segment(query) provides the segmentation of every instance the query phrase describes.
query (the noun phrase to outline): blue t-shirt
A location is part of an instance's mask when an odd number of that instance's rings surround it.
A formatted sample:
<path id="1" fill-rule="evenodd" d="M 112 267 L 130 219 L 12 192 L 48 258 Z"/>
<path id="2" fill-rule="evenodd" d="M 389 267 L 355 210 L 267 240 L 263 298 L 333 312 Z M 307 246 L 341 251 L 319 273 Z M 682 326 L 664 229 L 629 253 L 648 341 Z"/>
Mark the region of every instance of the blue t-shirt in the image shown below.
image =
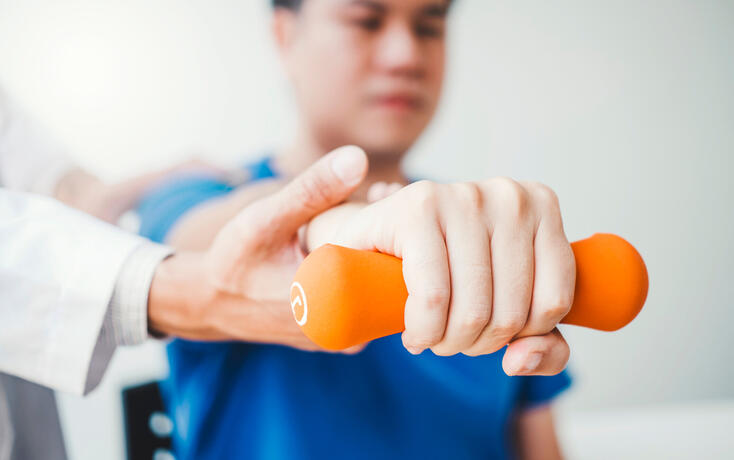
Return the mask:
<path id="1" fill-rule="evenodd" d="M 236 458 L 259 459 L 315 459 L 338 458 L 387 460 L 408 458 L 495 459 L 513 458 L 513 416 L 518 410 L 547 403 L 571 384 L 566 372 L 550 377 L 505 376 L 501 366 L 502 352 L 474 358 L 462 355 L 439 357 L 427 351 L 418 356 L 411 355 L 402 346 L 400 334 L 372 341 L 360 354 L 348 355 L 301 351 L 283 346 L 228 342 L 212 343 L 175 340 L 168 345 L 170 376 L 162 385 L 164 400 L 174 422 L 174 451 L 178 460 Z M 231 187 L 206 176 L 190 176 L 173 180 L 151 192 L 139 207 L 142 235 L 162 242 L 175 221 L 192 206 L 231 192 Z M 248 167 L 253 181 L 277 176 L 267 158 Z"/>

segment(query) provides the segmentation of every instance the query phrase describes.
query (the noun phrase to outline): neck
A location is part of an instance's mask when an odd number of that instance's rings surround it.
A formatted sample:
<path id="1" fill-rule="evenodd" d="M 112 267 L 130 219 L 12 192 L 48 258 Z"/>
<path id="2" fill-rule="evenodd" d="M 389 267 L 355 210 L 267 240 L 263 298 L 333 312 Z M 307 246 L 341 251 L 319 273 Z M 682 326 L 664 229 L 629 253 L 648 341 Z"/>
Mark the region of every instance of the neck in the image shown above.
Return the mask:
<path id="1" fill-rule="evenodd" d="M 322 146 L 309 136 L 297 136 L 297 140 L 288 147 L 281 150 L 275 157 L 275 167 L 279 173 L 288 179 L 293 178 L 324 155 L 334 149 Z M 357 201 L 366 201 L 367 191 L 371 185 L 378 182 L 397 183 L 405 185 L 409 182 L 401 171 L 401 163 L 404 154 L 373 154 L 367 151 L 369 162 L 369 169 L 366 178 L 351 198 Z"/>

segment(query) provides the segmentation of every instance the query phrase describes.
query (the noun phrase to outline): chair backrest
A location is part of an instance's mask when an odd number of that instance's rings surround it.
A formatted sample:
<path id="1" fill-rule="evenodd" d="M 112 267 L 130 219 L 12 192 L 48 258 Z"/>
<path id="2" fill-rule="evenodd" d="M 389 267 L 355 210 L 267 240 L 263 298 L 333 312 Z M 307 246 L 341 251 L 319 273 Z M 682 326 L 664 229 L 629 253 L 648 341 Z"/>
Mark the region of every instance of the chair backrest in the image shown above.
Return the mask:
<path id="1" fill-rule="evenodd" d="M 172 443 L 171 437 L 173 430 L 173 423 L 166 413 L 160 391 L 159 382 L 150 382 L 145 384 L 124 388 L 122 392 L 123 413 L 127 460 L 165 460 L 174 458 L 170 450 Z"/>

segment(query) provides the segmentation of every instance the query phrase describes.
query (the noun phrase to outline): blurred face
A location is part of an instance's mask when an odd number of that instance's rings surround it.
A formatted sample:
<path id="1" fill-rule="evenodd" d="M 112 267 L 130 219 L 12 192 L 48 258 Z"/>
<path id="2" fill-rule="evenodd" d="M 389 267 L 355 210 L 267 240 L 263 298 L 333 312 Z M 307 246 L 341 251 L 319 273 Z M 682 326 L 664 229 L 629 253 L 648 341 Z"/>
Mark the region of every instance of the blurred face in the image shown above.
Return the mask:
<path id="1" fill-rule="evenodd" d="M 327 149 L 346 144 L 357 144 L 374 155 L 401 154 L 410 147 L 432 118 L 439 99 L 444 73 L 446 16 L 449 0 L 304 0 L 302 8 L 296 13 L 285 10 L 276 11 L 274 29 L 284 63 L 294 88 L 298 106 L 307 129 L 321 147 Z"/>

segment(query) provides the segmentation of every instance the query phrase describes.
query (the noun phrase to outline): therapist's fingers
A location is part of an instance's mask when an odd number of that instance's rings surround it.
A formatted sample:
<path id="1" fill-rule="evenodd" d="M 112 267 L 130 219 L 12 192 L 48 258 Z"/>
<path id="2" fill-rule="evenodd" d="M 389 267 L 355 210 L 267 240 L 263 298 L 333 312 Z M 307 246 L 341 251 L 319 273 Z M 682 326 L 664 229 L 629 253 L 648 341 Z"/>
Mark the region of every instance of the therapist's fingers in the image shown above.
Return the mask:
<path id="1" fill-rule="evenodd" d="M 514 340 L 507 347 L 502 363 L 504 371 L 508 375 L 554 375 L 560 373 L 566 366 L 570 353 L 570 348 L 557 328 L 546 335 L 526 337 Z"/>
<path id="2" fill-rule="evenodd" d="M 316 215 L 345 200 L 359 185 L 365 177 L 368 166 L 367 157 L 363 150 L 355 146 L 344 146 L 326 155 L 294 179 L 279 192 L 250 206 L 240 215 L 235 218 L 253 235 L 262 232 L 272 238 L 289 238 L 297 233 L 298 229 Z M 250 217 L 257 216 L 257 220 Z"/>

